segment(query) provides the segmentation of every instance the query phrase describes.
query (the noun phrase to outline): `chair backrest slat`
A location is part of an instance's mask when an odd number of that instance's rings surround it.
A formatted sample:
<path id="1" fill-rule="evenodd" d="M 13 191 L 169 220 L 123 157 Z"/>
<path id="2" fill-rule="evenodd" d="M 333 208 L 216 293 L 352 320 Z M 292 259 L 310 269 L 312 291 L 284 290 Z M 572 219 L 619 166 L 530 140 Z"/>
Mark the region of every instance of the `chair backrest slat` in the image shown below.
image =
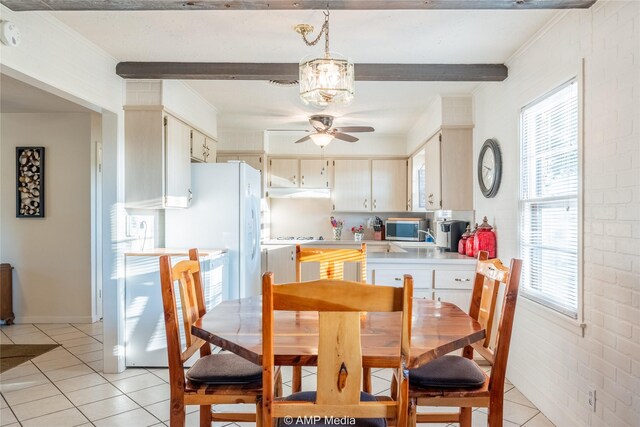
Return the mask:
<path id="1" fill-rule="evenodd" d="M 209 345 L 204 341 L 191 334 L 191 327 L 196 320 L 206 313 L 199 260 L 199 255 L 197 249 L 190 249 L 189 254 L 189 260 L 182 260 L 172 267 L 171 257 L 167 255 L 160 257 L 160 266 L 161 286 L 163 302 L 170 378 L 172 386 L 180 388 L 184 387 L 184 363 L 199 350 L 201 357 L 211 353 Z M 180 340 L 180 325 L 177 304 L 177 297 L 174 285 L 177 280 L 179 299 L 183 318 L 182 325 L 184 329 L 186 347 L 184 349 Z"/>
<path id="2" fill-rule="evenodd" d="M 361 283 L 366 283 L 367 279 L 366 274 L 366 244 L 362 243 L 360 249 L 344 249 L 322 248 L 306 247 L 296 246 L 296 281 L 302 281 L 302 276 L 301 272 L 302 268 L 301 263 L 314 262 L 320 264 L 320 279 L 336 279 L 340 280 L 344 279 L 344 263 L 359 263 L 360 279 Z"/>
<path id="3" fill-rule="evenodd" d="M 508 268 L 498 259 L 489 260 L 487 251 L 481 251 L 478 256 L 478 260 L 469 314 L 481 324 L 486 330 L 486 339 L 481 343 L 477 343 L 467 347 L 463 353 L 465 357 L 472 358 L 473 348 L 493 366 L 490 378 L 489 388 L 503 388 L 510 343 L 522 263 L 521 259 L 512 259 Z M 495 321 L 497 308 L 500 307 L 499 320 Z M 498 298 L 502 294 L 502 301 L 498 304 Z M 493 343 L 494 349 L 490 348 Z"/>
<path id="4" fill-rule="evenodd" d="M 405 410 L 400 410 L 400 404 L 408 400 L 408 382 L 400 375 L 398 387 L 399 398 L 397 402 L 360 402 L 360 393 L 362 381 L 361 319 L 360 312 L 402 312 L 401 346 L 397 368 L 398 372 L 403 372 L 403 362 L 409 361 L 411 312 L 413 282 L 411 276 L 405 276 L 403 288 L 364 285 L 360 283 L 340 280 L 321 280 L 308 282 L 273 285 L 273 273 L 264 273 L 263 278 L 263 390 L 264 414 L 263 425 L 271 425 L 271 419 L 284 413 L 284 407 L 288 412 L 284 415 L 293 415 L 293 402 L 274 402 L 273 392 L 274 355 L 273 350 L 274 328 L 274 310 L 301 311 L 319 311 L 318 377 L 316 402 L 295 402 L 295 413 L 309 416 L 346 415 L 356 418 L 370 418 L 372 413 L 398 418 L 398 425 L 406 425 Z"/>

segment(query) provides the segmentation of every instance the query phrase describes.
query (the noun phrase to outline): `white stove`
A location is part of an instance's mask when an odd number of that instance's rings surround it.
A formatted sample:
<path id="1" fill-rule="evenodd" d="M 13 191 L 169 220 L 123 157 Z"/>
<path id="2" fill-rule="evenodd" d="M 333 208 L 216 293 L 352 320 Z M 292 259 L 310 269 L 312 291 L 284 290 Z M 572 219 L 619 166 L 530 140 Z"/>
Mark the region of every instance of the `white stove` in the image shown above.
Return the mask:
<path id="1" fill-rule="evenodd" d="M 310 236 L 279 236 L 275 238 L 275 240 L 280 241 L 305 241 L 320 240 L 324 240 L 323 236 L 316 237 Z"/>

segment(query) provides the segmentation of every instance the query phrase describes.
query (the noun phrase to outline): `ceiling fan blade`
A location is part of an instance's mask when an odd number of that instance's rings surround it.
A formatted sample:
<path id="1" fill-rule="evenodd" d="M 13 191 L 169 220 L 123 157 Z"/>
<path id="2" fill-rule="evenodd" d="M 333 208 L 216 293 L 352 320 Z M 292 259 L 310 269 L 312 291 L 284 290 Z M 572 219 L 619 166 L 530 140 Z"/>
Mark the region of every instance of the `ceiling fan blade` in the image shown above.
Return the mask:
<path id="1" fill-rule="evenodd" d="M 349 142 L 355 142 L 359 140 L 359 138 L 340 132 L 332 132 L 332 135 L 337 139 L 338 139 Z"/>
<path id="2" fill-rule="evenodd" d="M 335 131 L 340 132 L 373 132 L 376 130 L 372 127 L 366 126 L 343 126 L 345 127 L 340 127 L 334 128 Z"/>
<path id="3" fill-rule="evenodd" d="M 306 141 L 310 139 L 310 136 L 308 135 L 304 137 L 299 139 L 300 140 L 298 140 L 293 143 L 301 143 Z"/>

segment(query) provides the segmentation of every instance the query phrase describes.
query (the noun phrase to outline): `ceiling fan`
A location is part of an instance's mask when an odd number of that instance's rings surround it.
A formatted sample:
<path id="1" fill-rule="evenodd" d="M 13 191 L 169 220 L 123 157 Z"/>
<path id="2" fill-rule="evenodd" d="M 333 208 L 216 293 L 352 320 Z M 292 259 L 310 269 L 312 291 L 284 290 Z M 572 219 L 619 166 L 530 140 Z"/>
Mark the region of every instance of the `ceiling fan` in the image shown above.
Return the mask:
<path id="1" fill-rule="evenodd" d="M 294 142 L 296 143 L 301 143 L 310 139 L 318 146 L 323 147 L 329 144 L 334 138 L 337 139 L 353 143 L 359 140 L 358 138 L 344 132 L 373 132 L 376 130 L 372 127 L 366 126 L 354 126 L 332 127 L 334 117 L 330 115 L 314 115 L 309 117 L 309 122 L 316 131 Z"/>

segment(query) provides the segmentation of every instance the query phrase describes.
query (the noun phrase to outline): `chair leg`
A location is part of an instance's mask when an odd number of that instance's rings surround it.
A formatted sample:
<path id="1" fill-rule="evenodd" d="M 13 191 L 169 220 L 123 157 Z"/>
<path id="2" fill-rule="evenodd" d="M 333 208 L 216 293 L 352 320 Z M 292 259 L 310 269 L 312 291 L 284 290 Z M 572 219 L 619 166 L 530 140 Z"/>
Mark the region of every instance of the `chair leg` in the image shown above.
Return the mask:
<path id="1" fill-rule="evenodd" d="M 398 386 L 396 374 L 397 373 L 393 372 L 392 375 L 390 391 L 391 398 L 394 400 L 397 400 L 397 390 Z"/>
<path id="2" fill-rule="evenodd" d="M 371 393 L 372 388 L 371 375 L 371 368 L 363 368 L 363 391 L 367 393 Z"/>
<path id="3" fill-rule="evenodd" d="M 417 403 L 416 399 L 410 399 L 408 406 L 408 427 L 416 427 L 417 423 Z"/>
<path id="4" fill-rule="evenodd" d="M 184 403 L 182 396 L 178 399 L 171 398 L 170 403 L 170 423 L 171 427 L 184 427 L 186 423 L 186 415 Z"/>
<path id="5" fill-rule="evenodd" d="M 278 370 L 275 380 L 274 389 L 274 396 L 277 397 L 281 397 L 283 396 L 283 392 L 282 377 L 281 370 Z"/>
<path id="6" fill-rule="evenodd" d="M 292 392 L 294 393 L 299 392 L 301 391 L 302 371 L 302 367 L 300 366 L 293 366 L 292 373 Z"/>
<path id="7" fill-rule="evenodd" d="M 200 405 L 200 427 L 211 427 L 212 419 L 212 406 L 210 405 Z"/>
<path id="8" fill-rule="evenodd" d="M 472 423 L 472 408 L 468 407 L 461 407 L 460 410 L 460 417 L 459 419 L 460 427 L 471 427 Z"/>
<path id="9" fill-rule="evenodd" d="M 263 416 L 262 399 L 259 399 L 256 403 L 256 427 L 262 427 L 263 425 Z"/>
<path id="10" fill-rule="evenodd" d="M 499 407 L 495 407 L 490 405 L 488 409 L 488 427 L 503 427 L 503 409 L 501 404 Z M 499 405 L 494 405 L 497 406 Z"/>

